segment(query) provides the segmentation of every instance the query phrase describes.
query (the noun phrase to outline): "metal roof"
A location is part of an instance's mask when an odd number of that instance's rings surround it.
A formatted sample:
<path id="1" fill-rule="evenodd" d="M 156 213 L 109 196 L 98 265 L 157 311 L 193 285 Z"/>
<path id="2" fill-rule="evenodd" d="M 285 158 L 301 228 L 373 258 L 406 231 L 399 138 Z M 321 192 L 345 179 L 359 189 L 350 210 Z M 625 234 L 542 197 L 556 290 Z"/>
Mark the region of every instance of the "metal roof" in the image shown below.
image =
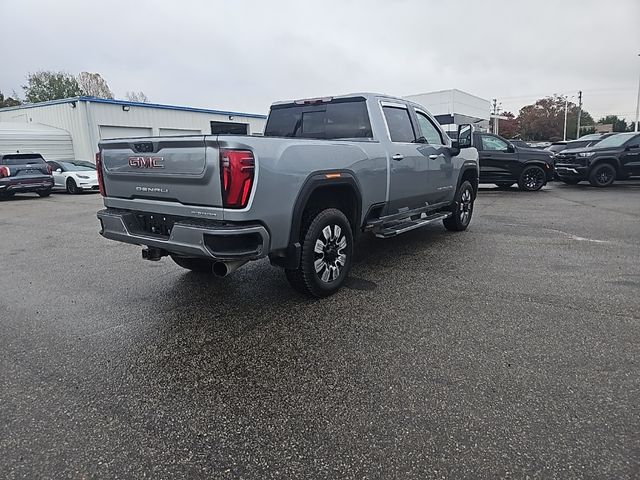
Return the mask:
<path id="1" fill-rule="evenodd" d="M 136 102 L 114 99 L 109 99 L 87 96 L 79 96 L 70 98 L 54 100 L 30 104 L 25 104 L 13 107 L 7 107 L 0 109 L 0 112 L 26 109 L 59 104 L 78 102 L 85 102 L 109 104 L 117 105 L 172 110 L 211 114 L 222 115 L 230 115 L 251 118 L 267 119 L 266 115 L 230 111 L 216 110 L 191 107 L 151 103 Z"/>

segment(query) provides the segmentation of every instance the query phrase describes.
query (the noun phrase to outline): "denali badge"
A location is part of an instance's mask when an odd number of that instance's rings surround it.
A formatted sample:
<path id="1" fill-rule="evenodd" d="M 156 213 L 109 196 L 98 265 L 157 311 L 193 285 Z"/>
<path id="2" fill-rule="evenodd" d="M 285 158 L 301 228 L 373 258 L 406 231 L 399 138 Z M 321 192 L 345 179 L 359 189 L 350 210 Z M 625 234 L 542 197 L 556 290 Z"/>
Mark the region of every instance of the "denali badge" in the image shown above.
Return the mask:
<path id="1" fill-rule="evenodd" d="M 148 193 L 167 193 L 170 191 L 166 188 L 154 187 L 136 186 L 136 191 Z"/>
<path id="2" fill-rule="evenodd" d="M 128 163 L 130 167 L 139 168 L 164 168 L 163 162 L 164 162 L 163 157 L 158 157 L 132 156 L 128 158 Z"/>

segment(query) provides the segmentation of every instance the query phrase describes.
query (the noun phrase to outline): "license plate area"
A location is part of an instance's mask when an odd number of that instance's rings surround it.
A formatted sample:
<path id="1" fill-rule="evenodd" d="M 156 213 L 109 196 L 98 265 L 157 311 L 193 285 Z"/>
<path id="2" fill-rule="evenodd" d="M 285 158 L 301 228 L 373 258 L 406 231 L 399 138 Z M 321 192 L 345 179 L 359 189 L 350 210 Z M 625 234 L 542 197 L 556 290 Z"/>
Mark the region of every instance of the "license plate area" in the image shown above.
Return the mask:
<path id="1" fill-rule="evenodd" d="M 175 219 L 170 216 L 160 214 L 136 213 L 132 218 L 129 228 L 136 233 L 155 236 L 168 239 L 175 223 Z"/>

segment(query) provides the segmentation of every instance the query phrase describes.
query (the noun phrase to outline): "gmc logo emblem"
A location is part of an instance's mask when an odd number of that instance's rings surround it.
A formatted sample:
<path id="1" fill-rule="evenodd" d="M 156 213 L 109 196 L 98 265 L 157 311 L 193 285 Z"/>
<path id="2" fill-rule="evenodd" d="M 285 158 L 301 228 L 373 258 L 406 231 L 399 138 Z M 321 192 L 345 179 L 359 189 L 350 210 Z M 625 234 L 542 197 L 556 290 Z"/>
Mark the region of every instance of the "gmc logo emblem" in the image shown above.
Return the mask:
<path id="1" fill-rule="evenodd" d="M 163 162 L 164 162 L 163 157 L 154 157 L 136 156 L 132 156 L 128 158 L 128 163 L 130 167 L 137 168 L 164 168 Z"/>

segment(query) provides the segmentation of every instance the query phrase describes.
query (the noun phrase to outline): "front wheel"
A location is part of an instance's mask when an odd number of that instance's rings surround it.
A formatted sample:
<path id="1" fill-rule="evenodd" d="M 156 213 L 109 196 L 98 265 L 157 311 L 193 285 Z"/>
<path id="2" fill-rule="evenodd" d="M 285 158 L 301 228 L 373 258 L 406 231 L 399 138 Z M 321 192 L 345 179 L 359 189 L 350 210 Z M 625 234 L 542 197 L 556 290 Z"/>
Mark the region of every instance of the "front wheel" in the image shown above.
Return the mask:
<path id="1" fill-rule="evenodd" d="M 537 166 L 529 166 L 524 169 L 522 173 L 518 182 L 519 188 L 524 191 L 538 191 L 545 185 L 546 181 L 546 173 L 541 167 Z"/>
<path id="2" fill-rule="evenodd" d="M 600 164 L 593 168 L 589 176 L 589 181 L 592 186 L 599 187 L 607 187 L 613 184 L 616 176 L 616 170 L 612 165 L 604 163 L 606 164 Z"/>
<path id="3" fill-rule="evenodd" d="M 452 215 L 442 221 L 447 230 L 456 231 L 464 231 L 468 226 L 472 218 L 475 195 L 473 187 L 469 181 L 464 181 L 460 186 L 456 194 L 452 209 Z"/>
<path id="4" fill-rule="evenodd" d="M 70 177 L 67 181 L 66 188 L 67 186 L 67 192 L 70 194 L 77 194 L 81 192 L 81 189 L 78 188 L 76 182 L 71 178 Z"/>
<path id="5" fill-rule="evenodd" d="M 328 296 L 334 293 L 343 285 L 351 268 L 353 248 L 353 236 L 350 223 L 342 211 L 332 208 L 321 211 L 315 215 L 308 217 L 304 223 L 302 233 L 302 248 L 299 268 L 285 270 L 286 277 L 291 285 L 297 290 L 307 295 L 320 298 Z"/>

